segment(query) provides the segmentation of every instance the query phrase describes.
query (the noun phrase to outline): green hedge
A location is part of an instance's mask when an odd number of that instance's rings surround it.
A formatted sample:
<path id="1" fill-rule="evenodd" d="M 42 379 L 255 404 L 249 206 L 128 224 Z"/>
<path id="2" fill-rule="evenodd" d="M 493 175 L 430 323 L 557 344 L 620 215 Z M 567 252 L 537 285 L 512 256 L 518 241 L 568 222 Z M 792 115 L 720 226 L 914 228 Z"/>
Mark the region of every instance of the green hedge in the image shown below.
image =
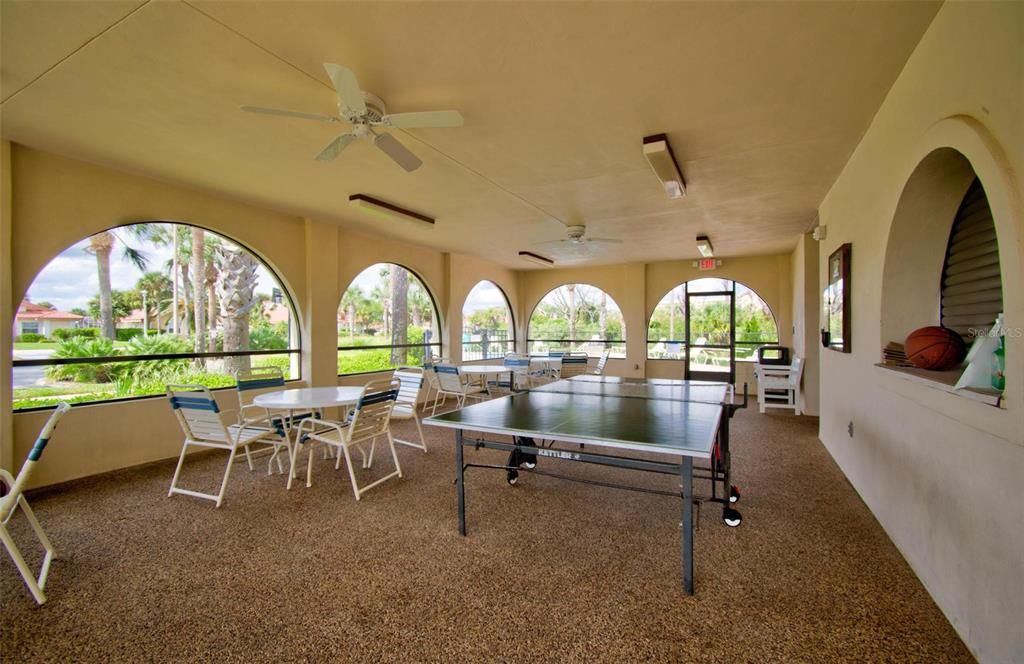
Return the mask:
<path id="1" fill-rule="evenodd" d="M 98 328 L 91 327 L 93 328 L 62 328 L 54 330 L 53 333 L 54 338 L 58 340 L 65 340 L 73 337 L 96 338 L 99 336 L 99 332 Z"/>
<path id="2" fill-rule="evenodd" d="M 25 333 L 15 338 L 15 342 L 32 343 L 37 343 L 47 341 L 45 335 L 37 333 Z"/>
<path id="3" fill-rule="evenodd" d="M 130 341 L 135 338 L 143 335 L 143 330 L 140 328 L 124 328 L 115 330 L 116 340 L 124 342 Z"/>

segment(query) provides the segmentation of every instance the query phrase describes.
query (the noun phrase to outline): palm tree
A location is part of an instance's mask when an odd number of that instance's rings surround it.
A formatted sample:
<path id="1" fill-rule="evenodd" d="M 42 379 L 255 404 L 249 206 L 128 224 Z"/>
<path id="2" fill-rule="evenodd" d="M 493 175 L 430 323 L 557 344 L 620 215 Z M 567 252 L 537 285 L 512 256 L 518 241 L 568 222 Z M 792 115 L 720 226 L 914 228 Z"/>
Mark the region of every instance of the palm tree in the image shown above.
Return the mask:
<path id="1" fill-rule="evenodd" d="M 408 349 L 404 347 L 408 342 L 408 292 L 409 288 L 408 277 L 408 272 L 403 268 L 395 266 L 391 273 L 390 293 L 392 317 L 391 334 L 391 361 L 394 366 L 400 366 L 406 363 Z"/>
<path id="2" fill-rule="evenodd" d="M 204 230 L 194 226 L 191 230 L 192 251 L 190 259 L 193 293 L 193 314 L 195 326 L 194 331 L 194 349 L 196 353 L 202 353 L 206 351 L 206 333 L 204 299 L 204 294 L 206 278 Z M 197 364 L 205 364 L 202 360 L 198 359 Z"/>
<path id="3" fill-rule="evenodd" d="M 215 256 L 220 277 L 217 286 L 223 335 L 223 348 L 224 352 L 249 350 L 249 334 L 250 312 L 257 303 L 254 292 L 257 281 L 258 260 L 248 252 L 240 248 L 223 243 L 217 249 Z M 224 364 L 226 372 L 231 373 L 250 369 L 250 358 L 246 356 L 225 358 Z"/>
<path id="4" fill-rule="evenodd" d="M 122 258 L 134 264 L 140 271 L 144 271 L 147 265 L 147 259 L 142 252 L 134 248 L 123 239 L 125 234 L 136 240 L 149 240 L 153 235 L 153 227 L 149 224 L 132 224 L 115 229 L 100 232 L 90 237 L 86 252 L 95 255 L 97 262 L 99 289 L 99 307 L 101 334 L 105 337 L 112 340 L 116 339 L 111 293 L 110 268 L 110 258 L 115 245 L 120 242 L 122 249 Z"/>
<path id="5" fill-rule="evenodd" d="M 160 328 L 161 303 L 168 301 L 171 294 L 171 283 L 169 278 L 160 272 L 152 271 L 144 274 L 137 282 L 135 287 L 138 292 L 147 294 L 146 305 L 143 315 L 147 322 L 150 317 L 150 309 L 155 313 L 155 329 L 159 332 Z"/>

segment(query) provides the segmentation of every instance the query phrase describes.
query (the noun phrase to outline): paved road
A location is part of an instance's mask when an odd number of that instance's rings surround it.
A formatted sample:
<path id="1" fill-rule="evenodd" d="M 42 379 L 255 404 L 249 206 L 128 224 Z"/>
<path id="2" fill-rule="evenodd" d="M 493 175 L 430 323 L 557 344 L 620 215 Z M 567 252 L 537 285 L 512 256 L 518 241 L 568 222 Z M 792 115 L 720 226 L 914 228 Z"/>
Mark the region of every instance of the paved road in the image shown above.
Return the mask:
<path id="1" fill-rule="evenodd" d="M 43 383 L 45 379 L 45 367 L 32 366 L 30 367 L 14 367 L 12 372 L 13 374 L 13 380 L 12 384 L 14 388 L 35 386 Z M 13 354 L 13 359 L 44 359 L 50 357 L 54 351 L 51 350 L 15 350 Z"/>

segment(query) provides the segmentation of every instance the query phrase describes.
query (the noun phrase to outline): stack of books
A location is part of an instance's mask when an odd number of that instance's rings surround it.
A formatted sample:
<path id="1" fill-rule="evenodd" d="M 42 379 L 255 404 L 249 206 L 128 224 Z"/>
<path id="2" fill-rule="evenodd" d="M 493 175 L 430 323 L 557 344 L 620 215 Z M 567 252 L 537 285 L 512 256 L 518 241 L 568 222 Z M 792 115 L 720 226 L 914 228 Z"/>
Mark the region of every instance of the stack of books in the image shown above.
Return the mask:
<path id="1" fill-rule="evenodd" d="M 912 368 L 915 366 L 909 362 L 906 356 L 903 344 L 895 342 L 890 342 L 882 349 L 882 364 L 887 366 L 904 367 Z"/>

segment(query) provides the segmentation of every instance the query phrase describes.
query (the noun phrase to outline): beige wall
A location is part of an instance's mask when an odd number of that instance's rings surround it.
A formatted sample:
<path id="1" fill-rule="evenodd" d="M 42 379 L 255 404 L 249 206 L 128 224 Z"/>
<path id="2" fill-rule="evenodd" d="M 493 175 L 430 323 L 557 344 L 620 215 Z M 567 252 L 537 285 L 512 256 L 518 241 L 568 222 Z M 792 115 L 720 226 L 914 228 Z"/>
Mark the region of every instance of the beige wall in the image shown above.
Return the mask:
<path id="1" fill-rule="evenodd" d="M 1024 337 L 1007 339 L 1007 409 L 1000 410 L 876 367 L 883 338 L 883 301 L 887 260 L 910 261 L 926 286 L 907 296 L 906 307 L 918 313 L 900 325 L 924 324 L 923 317 L 937 313 L 935 287 L 942 260 L 915 255 L 889 230 L 899 208 L 912 200 L 900 196 L 918 165 L 937 149 L 951 147 L 962 153 L 982 180 L 992 208 L 1000 246 L 1006 323 L 1013 330 L 1024 330 L 1021 197 L 1024 173 L 1024 5 L 1017 3 L 945 3 L 915 51 L 820 209 L 820 222 L 828 226 L 828 239 L 820 246 L 819 279 L 824 280 L 826 257 L 843 242 L 852 242 L 853 354 L 821 351 L 821 439 L 965 641 L 982 662 L 1019 662 L 1024 654 L 1024 634 L 1019 625 L 1024 608 L 1024 503 L 1020 496 L 1024 472 Z M 852 438 L 847 433 L 848 422 L 855 424 Z M 929 227 L 922 219 L 920 234 Z"/>
<path id="2" fill-rule="evenodd" d="M 341 294 L 353 277 L 369 264 L 385 261 L 405 265 L 422 277 L 437 300 L 444 329 L 444 344 L 449 347 L 447 326 L 452 320 L 461 322 L 462 301 L 474 283 L 473 275 L 483 275 L 501 285 L 514 303 L 518 298 L 515 274 L 480 259 L 448 255 L 435 250 L 347 230 L 334 221 L 303 219 L 16 145 L 4 144 L 2 208 L 0 212 L 0 314 L 8 318 L 0 328 L 0 370 L 10 376 L 12 303 L 20 301 L 37 273 L 57 254 L 84 237 L 109 227 L 139 221 L 164 220 L 194 223 L 234 239 L 251 249 L 273 268 L 293 298 L 301 324 L 303 381 L 318 384 L 337 383 L 336 314 Z M 76 406 L 67 416 L 32 481 L 36 487 L 175 456 L 180 450 L 180 432 L 163 397 L 120 403 Z M 0 382 L 0 461 L 6 469 L 21 464 L 49 411 L 12 414 L 10 379 Z M 217 398 L 226 409 L 237 406 L 233 390 L 218 391 Z M 363 383 L 370 379 L 362 375 L 341 381 Z"/>
<path id="3" fill-rule="evenodd" d="M 794 354 L 805 359 L 802 381 L 801 408 L 803 413 L 810 415 L 817 415 L 819 411 L 819 381 L 820 365 L 819 361 L 820 341 L 818 322 L 820 318 L 819 308 L 818 263 L 819 254 L 817 241 L 813 240 L 810 233 L 799 238 L 792 257 L 792 279 L 793 337 L 792 346 Z"/>

